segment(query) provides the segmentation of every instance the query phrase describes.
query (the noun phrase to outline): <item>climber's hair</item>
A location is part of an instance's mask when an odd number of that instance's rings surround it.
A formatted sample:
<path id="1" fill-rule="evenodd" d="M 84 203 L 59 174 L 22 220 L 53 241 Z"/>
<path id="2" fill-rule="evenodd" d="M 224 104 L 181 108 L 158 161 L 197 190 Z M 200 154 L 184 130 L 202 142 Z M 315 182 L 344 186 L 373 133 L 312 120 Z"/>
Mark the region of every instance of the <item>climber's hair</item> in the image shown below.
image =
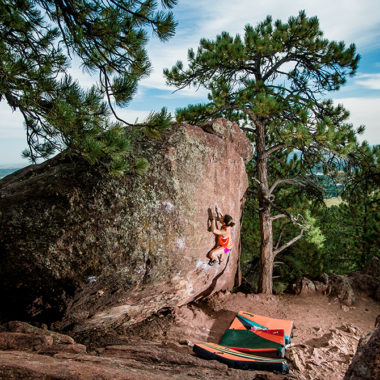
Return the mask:
<path id="1" fill-rule="evenodd" d="M 223 219 L 226 226 L 228 226 L 232 227 L 236 224 L 233 222 L 233 218 L 229 215 L 226 214 Z"/>

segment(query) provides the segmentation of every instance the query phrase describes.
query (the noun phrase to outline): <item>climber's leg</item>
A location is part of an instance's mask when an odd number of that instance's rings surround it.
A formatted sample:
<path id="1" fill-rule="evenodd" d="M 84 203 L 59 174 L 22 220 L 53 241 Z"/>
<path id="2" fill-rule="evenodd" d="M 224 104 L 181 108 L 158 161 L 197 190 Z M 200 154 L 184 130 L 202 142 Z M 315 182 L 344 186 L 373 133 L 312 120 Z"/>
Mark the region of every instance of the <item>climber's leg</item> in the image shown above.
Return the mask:
<path id="1" fill-rule="evenodd" d="M 215 248 L 208 253 L 208 256 L 210 260 L 209 264 L 212 265 L 217 261 L 219 255 L 220 255 L 224 254 L 224 248 L 220 246 L 219 246 Z"/>
<path id="2" fill-rule="evenodd" d="M 232 250 L 231 249 L 225 248 L 223 249 L 223 253 L 220 253 L 218 256 L 219 264 L 221 264 L 224 260 L 225 255 L 230 254 L 228 253 Z"/>

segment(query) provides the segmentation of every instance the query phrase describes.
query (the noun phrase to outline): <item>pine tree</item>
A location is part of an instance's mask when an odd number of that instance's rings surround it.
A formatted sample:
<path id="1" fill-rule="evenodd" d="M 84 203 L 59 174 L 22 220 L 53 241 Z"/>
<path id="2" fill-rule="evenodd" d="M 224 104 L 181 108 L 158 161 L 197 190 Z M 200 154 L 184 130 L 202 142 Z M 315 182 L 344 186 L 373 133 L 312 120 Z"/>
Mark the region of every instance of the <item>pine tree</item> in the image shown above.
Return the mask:
<path id="1" fill-rule="evenodd" d="M 334 106 L 332 101 L 323 98 L 328 91 L 337 91 L 345 82 L 347 77 L 355 74 L 359 59 L 354 44 L 346 48 L 345 43 L 325 40 L 316 17 L 308 18 L 302 10 L 297 17 L 290 17 L 286 24 L 278 20 L 273 23 L 270 16 L 255 27 L 246 25 L 243 39 L 239 34 L 235 38 L 224 32 L 217 36 L 215 41 L 202 39 L 196 53 L 190 48 L 188 52 L 189 65 L 186 69 L 180 60 L 171 70 L 164 71 L 168 83 L 180 89 L 190 86 L 203 86 L 209 90 L 209 103 L 194 105 L 177 111 L 177 119 L 198 123 L 211 118 L 223 116 L 236 121 L 254 139 L 256 174 L 254 180 L 257 186 L 261 237 L 259 292 L 272 293 L 272 274 L 275 254 L 280 252 L 301 237 L 305 231 L 303 221 L 288 213 L 275 202 L 275 192 L 284 185 L 304 186 L 312 181 L 314 164 L 326 160 L 333 162 L 337 156 L 345 155 L 354 148 L 355 134 L 351 125 L 345 122 L 349 113 L 341 106 Z M 310 175 L 276 179 L 270 184 L 268 165 L 269 158 L 279 150 L 287 155 L 297 150 L 301 153 L 300 164 L 302 171 L 308 171 Z M 298 236 L 274 250 L 272 222 L 286 216 L 301 229 Z"/>
<path id="2" fill-rule="evenodd" d="M 161 7 L 153 0 L 132 1 L 126 0 L 115 1 L 55 0 L 0 0 L 0 101 L 6 101 L 12 109 L 21 111 L 25 120 L 28 148 L 23 154 L 34 162 L 39 158 L 46 158 L 56 151 L 67 149 L 70 153 L 80 153 L 91 162 L 110 161 L 114 171 L 122 171 L 124 167 L 123 159 L 128 143 L 123 127 L 128 124 L 118 117 L 114 105 L 125 106 L 130 102 L 137 88 L 138 81 L 149 74 L 150 65 L 145 48 L 150 30 L 163 41 L 174 35 L 175 25 L 171 8 L 176 4 L 177 0 L 161 0 Z M 98 83 L 86 92 L 65 72 L 73 57 L 79 57 L 83 68 L 99 78 Z M 169 117 L 164 109 L 160 114 L 150 118 L 150 128 L 169 124 Z M 110 121 L 111 113 L 117 118 L 117 123 Z"/>
<path id="3" fill-rule="evenodd" d="M 380 146 L 376 146 L 370 147 L 367 142 L 363 142 L 357 150 L 349 155 L 347 165 L 345 168 L 345 187 L 342 197 L 345 203 L 342 207 L 346 215 L 346 223 L 350 225 L 352 229 L 352 235 L 353 241 L 352 248 L 356 254 L 357 260 L 357 265 L 359 269 L 373 256 L 380 256 L 380 223 L 380 193 L 379 189 L 380 185 L 380 172 L 379 168 L 380 152 Z"/>
<path id="4" fill-rule="evenodd" d="M 325 234 L 321 232 L 319 220 L 315 218 L 319 213 L 324 204 L 323 199 L 323 189 L 315 183 L 310 187 L 308 171 L 304 170 L 298 153 L 289 155 L 279 150 L 269 156 L 268 163 L 268 183 L 273 183 L 277 180 L 285 178 L 306 178 L 302 186 L 281 186 L 276 189 L 275 207 L 291 217 L 276 219 L 273 230 L 273 253 L 274 257 L 273 270 L 273 290 L 282 291 L 300 276 L 304 275 L 315 276 L 315 272 L 319 270 L 321 259 Z M 246 195 L 246 201 L 242 226 L 242 271 L 251 287 L 256 288 L 255 284 L 258 280 L 260 255 L 260 231 L 258 197 L 258 188 L 251 185 Z M 251 161 L 247 167 L 247 174 L 253 181 L 256 176 L 256 161 Z M 292 217 L 297 220 L 297 224 L 292 223 Z M 292 242 L 288 246 L 284 242 Z"/>

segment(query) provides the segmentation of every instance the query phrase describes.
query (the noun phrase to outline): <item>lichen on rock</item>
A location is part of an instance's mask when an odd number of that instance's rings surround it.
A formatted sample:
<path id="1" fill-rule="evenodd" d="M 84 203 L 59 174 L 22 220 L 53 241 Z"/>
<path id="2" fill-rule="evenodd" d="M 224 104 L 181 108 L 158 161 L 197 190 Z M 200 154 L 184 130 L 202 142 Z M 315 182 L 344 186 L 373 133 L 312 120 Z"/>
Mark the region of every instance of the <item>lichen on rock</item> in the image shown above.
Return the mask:
<path id="1" fill-rule="evenodd" d="M 207 230 L 208 207 L 217 203 L 223 211 L 230 214 L 239 222 L 248 182 L 244 163 L 251 158 L 252 150 L 250 142 L 236 124 L 221 119 L 201 127 L 186 125 L 174 125 L 165 131 L 161 137 L 134 144 L 134 156 L 147 159 L 150 167 L 144 174 L 129 173 L 119 178 L 113 177 L 79 159 L 73 161 L 62 155 L 38 165 L 26 168 L 0 181 L 1 232 L 0 237 L 0 283 L 2 303 L 6 308 L 2 318 L 11 318 L 24 310 L 27 316 L 53 321 L 64 316 L 63 325 L 74 324 L 81 327 L 113 323 L 132 323 L 163 307 L 185 304 L 204 294 L 233 287 L 238 268 L 240 229 L 238 222 L 233 231 L 234 247 L 225 266 L 208 267 L 206 256 L 215 243 L 214 235 Z M 96 281 L 86 281 L 91 275 Z"/>

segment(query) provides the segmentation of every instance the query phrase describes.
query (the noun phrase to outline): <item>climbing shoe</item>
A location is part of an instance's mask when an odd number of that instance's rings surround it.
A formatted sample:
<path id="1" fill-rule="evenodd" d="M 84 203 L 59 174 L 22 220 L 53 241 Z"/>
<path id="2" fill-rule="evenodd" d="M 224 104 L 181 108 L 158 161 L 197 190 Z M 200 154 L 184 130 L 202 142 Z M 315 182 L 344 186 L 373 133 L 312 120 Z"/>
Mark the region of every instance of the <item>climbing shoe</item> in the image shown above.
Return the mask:
<path id="1" fill-rule="evenodd" d="M 218 255 L 218 264 L 220 265 L 222 263 L 221 256 L 222 255 Z"/>
<path id="2" fill-rule="evenodd" d="M 211 260 L 210 260 L 208 264 L 208 265 L 213 266 L 216 262 L 217 261 Z"/>

